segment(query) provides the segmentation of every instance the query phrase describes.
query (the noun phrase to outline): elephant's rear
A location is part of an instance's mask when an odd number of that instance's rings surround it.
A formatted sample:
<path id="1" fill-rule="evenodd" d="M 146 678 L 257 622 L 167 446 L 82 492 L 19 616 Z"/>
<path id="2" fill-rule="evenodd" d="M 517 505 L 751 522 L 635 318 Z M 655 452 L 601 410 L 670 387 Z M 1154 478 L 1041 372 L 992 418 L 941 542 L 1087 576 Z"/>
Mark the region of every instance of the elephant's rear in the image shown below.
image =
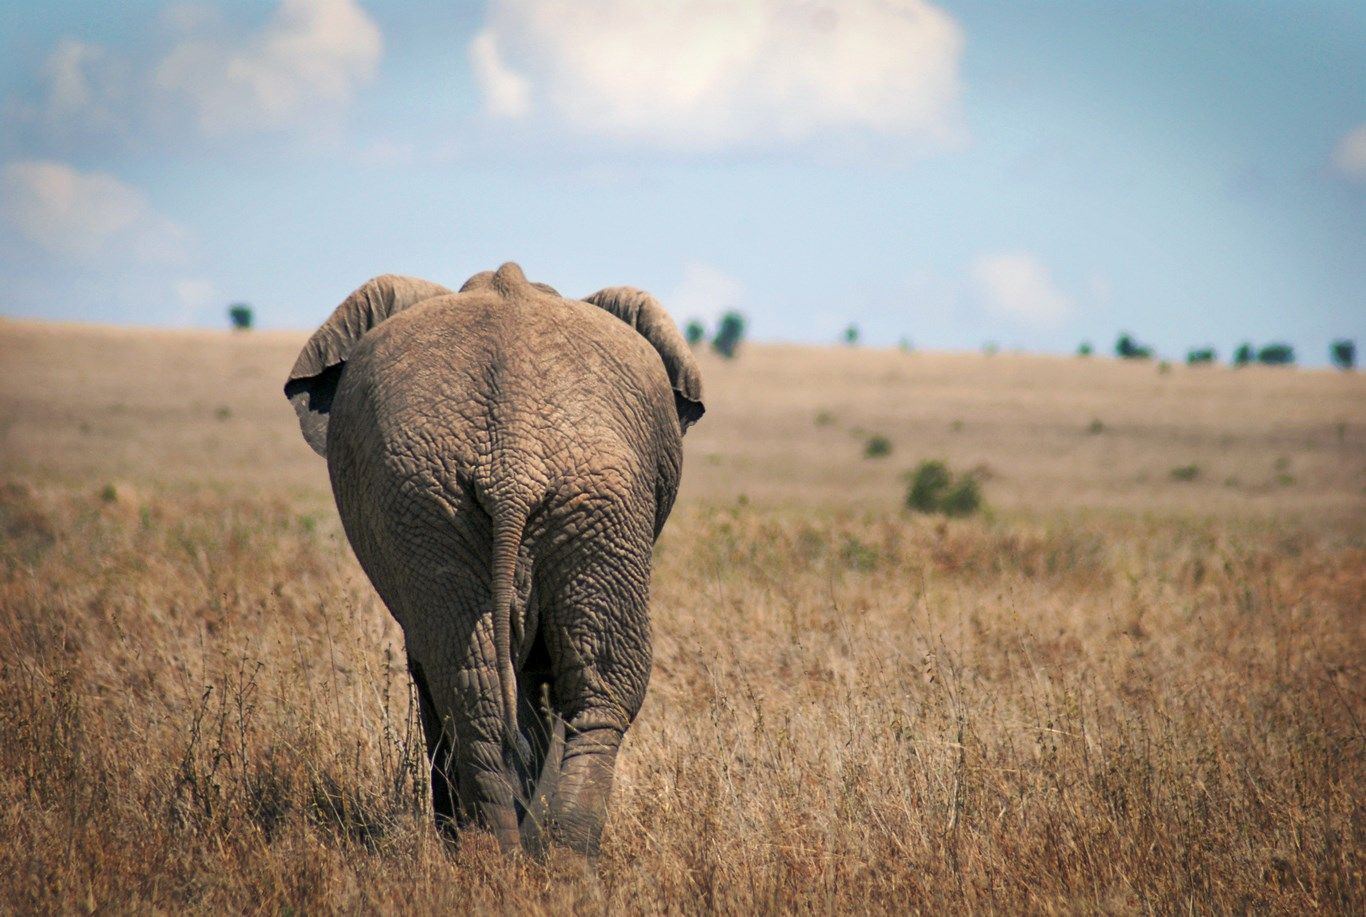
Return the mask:
<path id="1" fill-rule="evenodd" d="M 467 294 L 430 300 L 372 330 L 352 356 L 333 405 L 327 455 L 340 502 L 355 490 L 402 493 L 406 499 L 448 504 L 470 494 L 492 519 L 499 506 L 516 505 L 535 527 L 552 529 L 560 522 L 586 535 L 603 527 L 577 515 L 576 505 L 623 503 L 612 522 L 628 523 L 631 514 L 643 514 L 651 531 L 657 521 L 656 490 L 674 491 L 681 468 L 681 436 L 667 379 L 647 343 L 628 327 L 589 305 L 546 297 L 528 302 Z"/>
<path id="2" fill-rule="evenodd" d="M 616 751 L 643 698 L 650 668 L 648 593 L 652 544 L 672 504 L 680 473 L 682 425 L 701 415 L 694 367 L 688 392 L 681 395 L 664 348 L 646 333 L 662 313 L 637 291 L 590 306 L 533 289 L 505 267 L 480 288 L 387 308 L 384 319 L 351 345 L 335 391 L 309 404 L 296 400 L 307 437 L 319 402 L 330 417 L 322 426 L 335 500 L 354 553 L 404 631 L 431 749 L 453 728 L 459 775 L 447 778 L 464 808 L 479 814 L 507 845 L 515 841 L 517 826 L 508 774 L 516 771 L 527 794 L 549 752 L 546 736 L 562 721 L 567 749 L 548 792 L 547 815 L 574 847 L 595 851 Z M 533 704 L 547 690 L 551 719 Z"/>

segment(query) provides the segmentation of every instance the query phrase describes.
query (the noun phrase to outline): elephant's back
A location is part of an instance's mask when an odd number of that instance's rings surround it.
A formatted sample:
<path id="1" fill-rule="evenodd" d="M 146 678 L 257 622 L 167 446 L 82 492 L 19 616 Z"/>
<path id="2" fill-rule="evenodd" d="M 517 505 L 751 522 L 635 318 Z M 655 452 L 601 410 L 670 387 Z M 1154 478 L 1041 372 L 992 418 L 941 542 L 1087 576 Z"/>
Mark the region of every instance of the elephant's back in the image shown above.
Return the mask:
<path id="1" fill-rule="evenodd" d="M 681 451 L 670 386 L 658 354 L 632 327 L 592 305 L 539 293 L 511 299 L 486 290 L 432 298 L 397 315 L 368 332 L 353 353 L 337 395 L 331 427 L 340 448 L 382 452 L 407 475 L 458 473 L 495 480 L 511 479 L 554 490 L 559 482 L 594 479 L 599 486 L 636 488 L 653 479 L 664 453 Z"/>

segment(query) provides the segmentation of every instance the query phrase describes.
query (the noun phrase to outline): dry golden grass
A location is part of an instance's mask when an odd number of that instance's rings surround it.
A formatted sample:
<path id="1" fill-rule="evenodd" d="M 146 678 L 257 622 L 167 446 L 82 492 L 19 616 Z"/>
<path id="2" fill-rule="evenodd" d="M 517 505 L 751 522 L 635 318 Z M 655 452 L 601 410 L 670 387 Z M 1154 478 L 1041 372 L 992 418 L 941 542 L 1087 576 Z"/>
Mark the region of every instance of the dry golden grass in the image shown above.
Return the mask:
<path id="1" fill-rule="evenodd" d="M 323 464 L 303 444 L 278 387 L 301 336 L 155 333 L 3 323 L 0 334 L 0 909 L 15 911 L 635 910 L 1362 911 L 1366 897 L 1362 734 L 1366 563 L 1366 386 L 1359 377 L 1318 372 L 1158 369 L 1100 361 L 750 347 L 735 364 L 705 363 L 710 413 L 689 437 L 685 491 L 657 552 L 653 605 L 656 661 L 650 695 L 622 756 L 599 876 L 508 861 L 478 835 L 451 853 L 427 829 L 420 748 L 397 631 L 352 560 L 329 502 Z M 900 472 L 930 456 L 985 470 L 989 515 L 951 521 L 902 513 Z M 892 440 L 890 457 L 861 458 L 872 434 Z M 1170 472 L 1196 464 L 1194 481 Z"/>

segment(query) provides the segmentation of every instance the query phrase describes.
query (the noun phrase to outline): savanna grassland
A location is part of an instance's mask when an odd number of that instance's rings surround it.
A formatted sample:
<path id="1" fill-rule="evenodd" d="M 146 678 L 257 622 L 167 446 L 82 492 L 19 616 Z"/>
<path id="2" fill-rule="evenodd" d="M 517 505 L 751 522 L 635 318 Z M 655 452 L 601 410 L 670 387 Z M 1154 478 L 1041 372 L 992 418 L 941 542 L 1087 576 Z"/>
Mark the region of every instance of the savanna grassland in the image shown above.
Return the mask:
<path id="1" fill-rule="evenodd" d="M 623 750 L 598 876 L 505 859 L 479 834 L 448 850 L 428 827 L 421 746 L 398 633 L 342 538 L 321 462 L 304 444 L 279 389 L 303 335 L 154 332 L 0 322 L 0 911 L 705 911 L 1362 912 L 1366 905 L 1366 817 L 1362 723 L 1366 705 L 1366 382 L 1360 375 L 1286 369 L 1172 368 L 1107 360 L 750 346 L 733 364 L 702 358 L 709 413 L 688 437 L 684 490 L 657 550 L 653 594 L 655 664 L 649 699 Z M 904 471 L 932 457 L 979 478 L 987 511 L 955 519 L 903 511 Z M 864 457 L 873 436 L 887 439 L 889 455 Z"/>

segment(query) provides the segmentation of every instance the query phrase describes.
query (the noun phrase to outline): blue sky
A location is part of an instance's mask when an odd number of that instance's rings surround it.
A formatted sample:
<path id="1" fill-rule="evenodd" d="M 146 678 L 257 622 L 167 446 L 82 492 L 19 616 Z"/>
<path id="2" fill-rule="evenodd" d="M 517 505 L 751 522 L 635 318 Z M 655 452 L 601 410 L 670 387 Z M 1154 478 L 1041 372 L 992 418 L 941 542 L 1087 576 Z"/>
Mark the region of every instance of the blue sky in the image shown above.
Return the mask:
<path id="1" fill-rule="evenodd" d="M 453 284 L 508 259 L 571 295 L 623 283 L 650 288 L 681 321 L 741 309 L 757 339 L 831 342 L 853 321 L 870 344 L 973 350 L 989 340 L 1007 348 L 1070 353 L 1083 338 L 1106 350 L 1124 329 L 1171 357 L 1210 343 L 1226 356 L 1239 340 L 1292 342 L 1305 363 L 1324 363 L 1330 339 L 1366 336 L 1366 8 L 1357 2 L 1165 3 L 754 0 L 750 3 L 523 0 L 485 4 L 329 0 L 221 3 L 2 3 L 0 17 L 0 315 L 222 328 L 229 301 L 250 301 L 263 327 L 310 328 L 366 277 L 392 270 Z"/>

